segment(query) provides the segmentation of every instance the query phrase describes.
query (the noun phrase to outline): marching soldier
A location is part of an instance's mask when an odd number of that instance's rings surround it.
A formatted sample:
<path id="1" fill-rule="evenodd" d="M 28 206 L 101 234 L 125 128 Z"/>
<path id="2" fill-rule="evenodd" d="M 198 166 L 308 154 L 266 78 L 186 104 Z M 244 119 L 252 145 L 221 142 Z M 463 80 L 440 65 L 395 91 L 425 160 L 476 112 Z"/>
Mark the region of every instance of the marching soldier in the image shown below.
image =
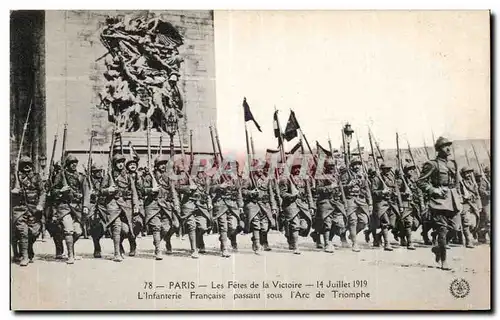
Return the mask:
<path id="1" fill-rule="evenodd" d="M 490 240 L 490 207 L 491 193 L 489 181 L 490 169 L 486 166 L 484 170 L 486 176 L 486 180 L 478 173 L 476 180 L 479 186 L 479 191 L 481 202 L 482 207 L 480 221 L 480 229 L 478 233 L 478 240 L 482 243 L 486 243 L 489 238 Z"/>
<path id="2" fill-rule="evenodd" d="M 324 251 L 330 253 L 334 253 L 334 249 L 332 242 L 334 235 L 340 236 L 345 234 L 345 228 L 346 212 L 342 197 L 342 193 L 340 187 L 336 178 L 332 175 L 335 164 L 332 159 L 326 159 L 324 167 L 324 175 L 316 180 L 317 208 L 317 218 L 321 225 L 319 229 L 323 237 L 325 245 Z"/>
<path id="3" fill-rule="evenodd" d="M 139 175 L 137 171 L 139 161 L 139 157 L 130 155 L 126 160 L 125 165 L 128 174 L 135 185 L 135 187 L 137 194 L 137 199 L 138 203 L 134 204 L 137 209 L 132 214 L 131 226 L 132 228 L 128 234 L 128 238 L 130 246 L 129 256 L 135 256 L 136 252 L 137 244 L 136 240 L 137 236 L 141 234 L 144 224 L 144 210 L 143 197 L 144 199 L 143 181 L 142 176 Z"/>
<path id="4" fill-rule="evenodd" d="M 34 252 L 33 245 L 40 233 L 41 229 L 41 221 L 46 199 L 45 187 L 39 174 L 35 173 L 33 163 L 29 157 L 21 157 L 19 164 L 19 172 L 14 173 L 18 175 L 18 183 L 16 183 L 16 176 L 12 177 L 11 184 L 12 223 L 13 225 L 14 246 L 19 248 L 19 252 L 14 251 L 15 258 L 20 258 L 20 266 L 26 266 L 34 260 Z M 15 256 L 18 252 L 18 257 Z"/>
<path id="5" fill-rule="evenodd" d="M 120 263 L 124 258 L 124 251 L 122 246 L 122 242 L 124 238 L 129 236 L 129 232 L 133 231 L 132 222 L 133 213 L 139 213 L 136 185 L 125 169 L 125 157 L 120 154 L 115 154 L 112 159 L 112 172 L 108 172 L 103 181 L 101 192 L 105 198 L 107 218 L 106 228 L 111 227 L 111 235 L 114 246 L 114 256 L 113 260 Z"/>
<path id="6" fill-rule="evenodd" d="M 153 242 L 155 249 L 155 256 L 156 260 L 163 260 L 160 247 L 161 241 L 164 238 L 166 245 L 166 254 L 172 254 L 171 236 L 179 229 L 179 221 L 178 216 L 180 213 L 180 205 L 178 195 L 174 183 L 167 174 L 167 165 L 168 159 L 164 154 L 155 160 L 155 170 L 153 171 L 154 177 L 149 172 L 144 178 L 144 202 L 146 218 L 146 223 L 153 236 Z"/>
<path id="7" fill-rule="evenodd" d="M 195 178 L 191 178 L 188 172 L 185 172 L 184 166 L 180 165 L 178 168 L 183 176 L 178 182 L 178 186 L 177 190 L 180 195 L 181 211 L 181 220 L 187 231 L 191 248 L 191 257 L 195 259 L 199 258 L 199 253 L 205 253 L 204 235 L 210 226 L 212 213 L 212 205 L 209 193 L 209 180 L 204 171 L 204 167 L 200 166 L 199 170 Z"/>
<path id="8" fill-rule="evenodd" d="M 84 189 L 84 177 L 81 173 L 77 172 L 77 167 L 78 161 L 73 155 L 68 155 L 64 163 L 65 167 L 61 171 L 55 178 L 54 185 L 52 190 L 55 209 L 55 217 L 60 224 L 62 224 L 64 237 L 68 253 L 67 264 L 74 264 L 75 256 L 74 246 L 76 242 L 82 234 L 82 228 L 83 218 L 89 214 L 90 196 Z"/>
<path id="9" fill-rule="evenodd" d="M 221 246 L 221 251 L 222 257 L 230 257 L 227 247 L 228 237 L 234 251 L 237 251 L 237 235 L 241 230 L 242 221 L 240 216 L 243 211 L 243 201 L 239 179 L 237 173 L 238 164 L 235 160 L 234 162 L 227 162 L 218 184 L 214 182 L 211 186 L 211 191 L 213 206 L 213 212 L 214 218 L 217 222 L 219 230 L 219 238 Z"/>
<path id="10" fill-rule="evenodd" d="M 350 163 L 351 170 L 342 177 L 345 179 L 344 186 L 347 203 L 347 208 L 346 212 L 347 218 L 347 228 L 349 232 L 349 236 L 352 243 L 352 251 L 359 252 L 360 250 L 356 242 L 357 234 L 368 226 L 370 214 L 373 210 L 372 199 L 369 183 L 362 170 L 362 161 L 358 158 L 353 158 Z M 343 237 L 345 240 L 345 235 Z"/>
<path id="11" fill-rule="evenodd" d="M 46 200 L 46 226 L 47 230 L 52 238 L 55 246 L 55 259 L 60 260 L 64 259 L 64 244 L 63 246 L 64 234 L 63 228 L 57 219 L 56 210 L 54 205 L 55 201 L 54 193 L 52 187 L 54 184 L 56 176 L 57 177 L 61 170 L 60 164 L 56 162 L 53 168 L 53 175 L 47 181 L 45 187 L 47 191 Z"/>
<path id="12" fill-rule="evenodd" d="M 463 209 L 460 213 L 461 215 L 462 229 L 465 239 L 465 244 L 467 248 L 474 248 L 473 241 L 473 234 L 477 229 L 479 221 L 481 209 L 481 203 L 479 194 L 479 190 L 476 184 L 474 174 L 474 170 L 467 166 L 461 169 L 462 180 L 463 182 L 462 187 Z"/>
<path id="13" fill-rule="evenodd" d="M 275 221 L 274 217 L 277 213 L 277 206 L 272 181 L 265 175 L 263 166 L 259 168 L 257 159 L 254 163 L 254 167 L 258 167 L 255 171 L 251 172 L 249 178 L 244 181 L 242 187 L 242 194 L 244 202 L 245 233 L 252 233 L 252 249 L 256 254 L 260 254 L 261 244 L 265 251 L 271 251 L 267 237 L 269 229 L 275 227 Z"/>
<path id="14" fill-rule="evenodd" d="M 384 162 L 380 165 L 381 175 L 374 178 L 373 184 L 374 206 L 374 213 L 372 216 L 372 230 L 374 231 L 379 228 L 381 229 L 381 233 L 384 243 L 384 250 L 387 251 L 394 251 L 393 250 L 389 242 L 388 231 L 395 227 L 397 218 L 401 212 L 397 202 L 397 184 L 391 166 Z M 380 246 L 380 234 L 375 235 L 374 244 L 376 246 Z"/>
<path id="15" fill-rule="evenodd" d="M 457 188 L 459 179 L 459 174 L 456 162 L 448 158 L 451 156 L 451 146 L 452 142 L 443 137 L 439 137 L 434 145 L 438 156 L 434 159 L 425 163 L 420 177 L 418 181 L 418 185 L 424 192 L 428 194 L 430 199 L 429 204 L 430 213 L 438 229 L 438 245 L 432 248 L 437 263 L 441 262 L 441 268 L 444 270 L 450 270 L 447 263 L 446 239 L 449 231 L 459 231 L 459 226 L 454 218 L 462 209 L 461 198 Z"/>
<path id="16" fill-rule="evenodd" d="M 102 167 L 92 164 L 91 169 L 90 178 L 86 179 L 85 185 L 90 195 L 90 203 L 88 220 L 89 222 L 89 232 L 92 238 L 94 246 L 94 252 L 93 254 L 94 258 L 102 258 L 101 251 L 100 239 L 105 235 L 107 218 L 106 209 L 106 199 L 101 192 L 101 188 L 103 183 L 103 176 L 104 170 Z"/>
<path id="17" fill-rule="evenodd" d="M 403 169 L 403 173 L 404 177 L 401 177 L 398 181 L 402 199 L 403 208 L 401 216 L 398 220 L 398 226 L 401 246 L 406 246 L 408 250 L 416 250 L 412 240 L 412 231 L 415 231 L 419 226 L 422 212 L 424 208 L 423 199 L 423 194 L 416 184 L 418 177 L 416 173 L 416 167 L 412 164 L 408 164 Z M 402 179 L 406 179 L 406 186 L 405 184 Z"/>
<path id="18" fill-rule="evenodd" d="M 280 193 L 282 200 L 282 206 L 285 219 L 285 233 L 289 245 L 289 249 L 295 254 L 300 254 L 298 243 L 299 235 L 306 238 L 312 226 L 312 215 L 314 211 L 312 193 L 309 179 L 307 176 L 305 179 L 300 177 L 301 165 L 292 165 L 290 177 L 282 176 L 279 182 Z"/>

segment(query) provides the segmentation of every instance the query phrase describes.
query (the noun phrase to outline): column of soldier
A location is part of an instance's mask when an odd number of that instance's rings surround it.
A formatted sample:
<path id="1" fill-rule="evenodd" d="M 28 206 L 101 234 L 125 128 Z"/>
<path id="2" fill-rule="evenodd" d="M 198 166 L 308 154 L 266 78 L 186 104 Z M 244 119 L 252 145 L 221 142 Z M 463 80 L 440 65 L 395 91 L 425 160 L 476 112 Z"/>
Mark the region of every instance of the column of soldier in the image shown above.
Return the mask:
<path id="1" fill-rule="evenodd" d="M 318 146 L 312 170 L 301 170 L 301 165 L 293 163 L 289 171 L 285 166 L 275 169 L 269 162 L 249 158 L 249 174 L 244 174 L 235 160 L 221 161 L 222 153 L 219 146 L 219 160 L 214 162 L 216 174 L 208 175 L 206 166 L 186 166 L 184 160 L 175 162 L 161 153 L 154 162 L 154 168 L 138 169 L 139 159 L 135 154 L 110 153 L 110 163 L 108 171 L 93 164 L 85 175 L 77 171 L 78 161 L 72 154 L 64 157 L 60 166 L 53 165 L 47 180 L 35 172 L 32 159 L 21 156 L 12 176 L 11 190 L 12 218 L 12 247 L 15 261 L 25 267 L 34 260 L 34 245 L 44 221 L 55 245 L 55 258 L 72 265 L 79 258 L 75 253 L 75 244 L 82 234 L 82 229 L 87 229 L 93 240 L 95 258 L 102 258 L 100 240 L 107 235 L 112 240 L 114 252 L 113 260 L 120 263 L 125 258 L 124 241 L 129 241 L 129 256 L 135 256 L 137 249 L 136 238 L 146 230 L 152 237 L 156 261 L 173 252 L 171 237 L 180 232 L 187 234 L 190 245 L 190 256 L 195 259 L 206 252 L 203 235 L 216 229 L 219 235 L 221 257 L 226 258 L 238 250 L 237 235 L 251 234 L 252 249 L 256 254 L 273 249 L 267 239 L 269 230 L 276 229 L 284 233 L 291 253 L 300 254 L 299 237 L 312 237 L 317 248 L 331 254 L 336 250 L 332 243 L 335 236 L 339 237 L 342 246 L 360 252 L 356 236 L 363 231 L 366 242 L 373 241 L 373 246 L 392 252 L 389 233 L 409 250 L 416 250 L 412 235 L 420 225 L 425 245 L 431 245 L 436 262 L 445 270 L 449 270 L 447 254 L 449 241 L 464 240 L 467 248 L 473 248 L 474 237 L 483 243 L 489 238 L 490 194 L 489 169 L 475 175 L 473 169 L 466 167 L 459 170 L 455 161 L 451 159 L 452 142 L 440 136 L 435 142 L 436 158 L 426 162 L 421 166 L 411 162 L 393 167 L 385 161 L 379 164 L 372 145 L 373 167 L 368 167 L 362 157 L 347 157 L 345 161 L 340 161 L 330 152 Z"/>

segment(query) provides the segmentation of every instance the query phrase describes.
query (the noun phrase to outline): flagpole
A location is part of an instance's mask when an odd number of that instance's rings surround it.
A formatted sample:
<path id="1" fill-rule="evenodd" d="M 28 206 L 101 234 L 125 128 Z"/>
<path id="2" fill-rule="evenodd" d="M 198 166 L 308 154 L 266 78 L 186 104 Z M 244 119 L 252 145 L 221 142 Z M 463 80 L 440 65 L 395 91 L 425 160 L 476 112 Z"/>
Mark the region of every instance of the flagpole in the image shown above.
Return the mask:
<path id="1" fill-rule="evenodd" d="M 254 146 L 253 137 L 251 133 L 250 135 L 250 142 L 252 157 L 255 157 L 255 150 Z"/>
<path id="2" fill-rule="evenodd" d="M 301 139 L 303 138 L 304 142 L 305 141 L 308 148 L 313 158 L 315 165 L 317 165 L 317 161 L 316 157 L 315 157 L 311 147 L 308 141 L 301 128 L 297 129 L 299 130 L 301 135 Z M 303 151 L 303 146 L 301 146 L 301 147 Z"/>
<path id="3" fill-rule="evenodd" d="M 246 142 L 247 158 L 249 174 L 250 174 L 250 169 L 252 157 L 251 156 L 250 149 L 249 136 L 246 121 L 244 122 L 245 132 Z"/>
<path id="4" fill-rule="evenodd" d="M 286 161 L 286 157 L 284 149 L 284 143 L 285 139 L 283 139 L 282 132 L 279 120 L 278 115 L 276 112 L 277 110 L 275 105 L 274 107 L 276 115 L 276 120 L 279 133 L 279 137 L 278 137 L 280 145 L 280 150 L 281 162 L 284 164 Z"/>

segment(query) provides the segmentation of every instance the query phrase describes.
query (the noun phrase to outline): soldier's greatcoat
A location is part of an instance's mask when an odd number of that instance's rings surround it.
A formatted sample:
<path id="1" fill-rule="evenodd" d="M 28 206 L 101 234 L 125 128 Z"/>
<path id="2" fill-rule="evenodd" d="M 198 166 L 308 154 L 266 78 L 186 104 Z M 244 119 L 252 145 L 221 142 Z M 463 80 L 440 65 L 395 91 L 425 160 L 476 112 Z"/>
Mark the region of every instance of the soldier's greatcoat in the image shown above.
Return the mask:
<path id="1" fill-rule="evenodd" d="M 308 234 L 312 225 L 311 209 L 315 209 L 310 185 L 310 181 L 306 181 L 305 179 L 300 179 L 298 176 L 292 175 L 288 179 L 282 178 L 279 181 L 280 195 L 282 199 L 282 208 L 286 221 L 290 221 L 300 214 L 300 217 L 305 219 L 307 222 L 307 230 L 303 230 L 305 234 Z"/>
<path id="2" fill-rule="evenodd" d="M 226 175 L 221 178 L 222 179 L 221 183 L 212 183 L 210 190 L 212 196 L 213 208 L 213 214 L 215 219 L 224 214 L 230 214 L 236 217 L 239 222 L 240 216 L 239 209 L 244 207 L 243 201 L 243 197 L 242 195 L 240 181 L 229 175 Z"/>
<path id="3" fill-rule="evenodd" d="M 65 169 L 64 174 L 62 171 L 56 176 L 52 191 L 56 210 L 55 215 L 58 220 L 62 220 L 64 216 L 71 214 L 75 220 L 81 223 L 82 221 L 82 207 L 90 208 L 90 195 L 84 187 L 84 182 L 85 178 L 81 173 L 75 172 L 72 173 Z M 60 191 L 65 186 L 66 182 L 70 189 L 67 191 Z"/>
<path id="4" fill-rule="evenodd" d="M 144 179 L 144 190 L 145 198 L 144 200 L 146 223 L 150 223 L 151 219 L 160 214 L 167 217 L 171 222 L 174 229 L 179 227 L 180 203 L 178 194 L 174 184 L 169 178 L 167 172 L 163 173 L 163 174 L 158 171 L 154 171 L 155 177 L 158 184 L 158 192 L 154 194 L 152 190 L 153 186 L 153 182 L 151 174 L 146 175 Z"/>
<path id="5" fill-rule="evenodd" d="M 46 194 L 44 184 L 39 175 L 33 172 L 26 174 L 22 172 L 19 172 L 20 192 L 17 194 L 11 194 L 12 222 L 15 224 L 18 219 L 26 215 L 29 216 L 27 221 L 39 221 L 41 218 L 41 213 L 36 213 L 36 207 L 40 206 L 44 209 L 46 198 Z M 15 177 L 12 175 L 11 185 L 11 189 L 13 189 L 15 184 Z"/>
<path id="6" fill-rule="evenodd" d="M 210 182 L 208 177 L 194 177 L 191 181 L 186 172 L 183 178 L 179 179 L 177 189 L 180 197 L 181 211 L 181 220 L 184 221 L 197 211 L 201 213 L 210 223 L 212 219 L 212 215 L 209 209 L 212 207 L 211 200 L 209 194 Z M 197 187 L 191 190 L 190 185 L 196 186 Z"/>

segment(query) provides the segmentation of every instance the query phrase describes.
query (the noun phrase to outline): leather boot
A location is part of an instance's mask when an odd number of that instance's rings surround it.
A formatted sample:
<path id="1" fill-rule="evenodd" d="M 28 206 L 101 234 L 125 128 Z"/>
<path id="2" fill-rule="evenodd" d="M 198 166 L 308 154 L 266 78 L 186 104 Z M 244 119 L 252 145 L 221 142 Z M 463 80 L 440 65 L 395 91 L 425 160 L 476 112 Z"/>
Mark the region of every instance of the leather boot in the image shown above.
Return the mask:
<path id="1" fill-rule="evenodd" d="M 448 266 L 447 259 L 447 249 L 442 247 L 440 247 L 441 255 L 441 269 L 444 270 L 450 270 L 452 269 Z"/>
<path id="2" fill-rule="evenodd" d="M 471 233 L 469 227 L 465 227 L 463 231 L 464 233 L 466 248 L 474 248 L 473 242 L 472 240 L 473 238 Z"/>
<path id="3" fill-rule="evenodd" d="M 173 234 L 173 232 L 169 230 L 166 234 L 164 240 L 165 238 L 166 250 L 166 254 L 169 255 L 173 253 L 173 251 L 171 242 L 171 238 Z"/>
<path id="4" fill-rule="evenodd" d="M 431 250 L 434 255 L 435 255 L 435 259 L 436 263 L 439 263 L 441 260 L 441 252 L 439 247 L 437 246 L 433 246 Z"/>
<path id="5" fill-rule="evenodd" d="M 330 240 L 330 231 L 325 231 L 323 235 L 324 243 L 325 241 L 325 246 L 324 251 L 328 253 L 332 253 L 334 252 L 334 248 L 331 241 Z"/>
<path id="6" fill-rule="evenodd" d="M 374 230 L 373 232 L 372 230 L 373 238 L 374 238 L 373 242 L 373 246 L 376 247 L 380 247 L 381 243 L 381 237 L 382 237 L 381 233 L 376 234 L 376 230 Z"/>
<path id="7" fill-rule="evenodd" d="M 68 253 L 68 258 L 66 262 L 68 264 L 74 264 L 74 239 L 72 234 L 65 236 L 65 240 Z"/>
<path id="8" fill-rule="evenodd" d="M 33 263 L 34 261 L 34 250 L 33 246 L 36 239 L 34 239 L 31 237 L 29 237 L 28 240 L 28 253 L 29 263 Z"/>
<path id="9" fill-rule="evenodd" d="M 348 248 L 349 246 L 348 241 L 347 243 L 347 239 L 346 232 L 345 232 L 340 235 L 341 243 L 342 248 Z"/>
<path id="10" fill-rule="evenodd" d="M 270 251 L 272 250 L 269 245 L 268 242 L 267 235 L 268 237 L 267 231 L 261 231 L 260 237 L 262 246 L 263 246 L 264 251 Z"/>
<path id="11" fill-rule="evenodd" d="M 130 249 L 129 256 L 133 257 L 134 256 L 136 255 L 136 251 L 137 245 L 136 240 L 134 236 L 135 235 L 129 235 L 129 239 Z"/>
<path id="12" fill-rule="evenodd" d="M 385 228 L 383 228 L 382 231 L 382 235 L 384 242 L 384 251 L 393 251 L 393 249 L 390 243 L 389 244 L 388 235 L 388 230 Z"/>
<path id="13" fill-rule="evenodd" d="M 62 238 L 58 235 L 57 235 L 55 236 L 54 236 L 53 240 L 55 247 L 56 252 L 55 255 L 55 259 L 57 260 L 61 260 L 63 259 L 64 249 Z"/>
<path id="14" fill-rule="evenodd" d="M 227 232 L 220 231 L 220 238 L 219 236 L 221 252 L 222 257 L 226 257 L 224 258 L 230 257 L 230 255 L 227 249 L 227 243 L 228 241 Z"/>
<path id="15" fill-rule="evenodd" d="M 20 266 L 26 266 L 29 264 L 28 249 L 28 238 L 26 237 L 21 237 L 21 238 L 19 241 L 19 246 L 21 259 L 20 262 Z"/>
<path id="16" fill-rule="evenodd" d="M 230 238 L 231 242 L 231 246 L 233 251 L 236 252 L 238 251 L 237 238 L 236 239 L 237 235 L 236 233 L 232 233 Z"/>
<path id="17" fill-rule="evenodd" d="M 195 230 L 191 230 L 193 231 L 189 231 L 188 235 L 190 243 L 191 251 L 191 258 L 196 259 L 200 258 L 199 257 L 199 255 L 197 245 L 197 235 Z"/>
<path id="18" fill-rule="evenodd" d="M 204 231 L 197 230 L 196 232 L 198 247 L 200 255 L 201 254 L 205 254 L 206 252 L 204 240 Z"/>
<path id="19" fill-rule="evenodd" d="M 355 252 L 360 252 L 360 250 L 357 244 L 357 240 L 356 239 L 357 235 L 356 230 L 357 232 L 356 227 L 358 226 L 354 225 L 350 227 L 350 229 L 349 233 L 350 239 L 352 243 L 352 251 Z"/>
<path id="20" fill-rule="evenodd" d="M 291 240 L 293 249 L 293 253 L 297 255 L 300 255 L 301 253 L 298 247 L 299 232 L 295 230 L 291 234 Z"/>
<path id="21" fill-rule="evenodd" d="M 368 229 L 369 230 L 365 230 L 364 233 L 365 242 L 368 243 L 370 242 L 370 235 L 371 231 Z"/>
<path id="22" fill-rule="evenodd" d="M 100 239 L 98 237 L 94 236 L 92 237 L 94 246 L 94 252 L 93 254 L 94 258 L 100 258 L 102 257 L 101 252 Z"/>
<path id="23" fill-rule="evenodd" d="M 16 240 L 12 240 L 11 242 L 13 253 L 13 261 L 16 262 L 20 262 L 21 258 L 20 252 L 19 249 L 18 241 Z"/>
<path id="24" fill-rule="evenodd" d="M 407 247 L 408 250 L 416 250 L 416 249 L 412 241 L 412 233 L 411 228 L 406 228 Z"/>
<path id="25" fill-rule="evenodd" d="M 155 259 L 158 260 L 162 260 L 163 258 L 161 254 L 161 238 L 160 231 L 154 231 L 153 234 L 153 242 L 155 249 Z"/>
<path id="26" fill-rule="evenodd" d="M 114 256 L 113 261 L 117 262 L 121 262 L 123 260 L 121 252 L 121 238 L 120 231 L 118 230 L 113 230 L 112 239 L 113 239 L 114 251 Z"/>
<path id="27" fill-rule="evenodd" d="M 253 250 L 255 254 L 260 255 L 260 232 L 259 230 L 255 230 L 253 231 L 252 242 L 252 250 Z"/>

